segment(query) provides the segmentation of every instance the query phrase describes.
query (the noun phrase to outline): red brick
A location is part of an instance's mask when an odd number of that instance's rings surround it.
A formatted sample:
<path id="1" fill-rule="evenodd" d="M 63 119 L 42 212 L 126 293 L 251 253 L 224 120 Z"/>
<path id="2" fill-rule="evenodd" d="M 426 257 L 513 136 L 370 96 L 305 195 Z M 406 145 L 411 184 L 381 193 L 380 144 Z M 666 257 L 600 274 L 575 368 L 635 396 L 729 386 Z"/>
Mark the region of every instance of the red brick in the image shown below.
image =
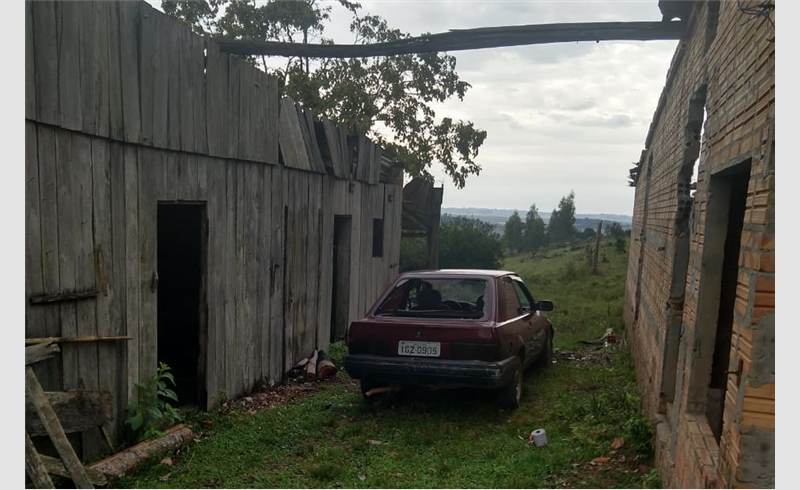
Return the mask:
<path id="1" fill-rule="evenodd" d="M 756 283 L 755 288 L 757 292 L 775 292 L 775 277 L 772 277 L 760 275 L 756 279 Z"/>
<path id="2" fill-rule="evenodd" d="M 774 253 L 762 253 L 759 258 L 759 263 L 758 270 L 765 272 L 775 272 L 775 258 Z"/>
<path id="3" fill-rule="evenodd" d="M 756 242 L 755 247 L 762 249 L 775 250 L 775 238 L 773 234 L 763 232 L 755 234 L 755 238 Z"/>
<path id="4" fill-rule="evenodd" d="M 771 307 L 774 311 L 775 303 L 775 293 L 761 292 L 762 293 L 757 292 L 755 295 L 754 304 L 755 307 Z"/>

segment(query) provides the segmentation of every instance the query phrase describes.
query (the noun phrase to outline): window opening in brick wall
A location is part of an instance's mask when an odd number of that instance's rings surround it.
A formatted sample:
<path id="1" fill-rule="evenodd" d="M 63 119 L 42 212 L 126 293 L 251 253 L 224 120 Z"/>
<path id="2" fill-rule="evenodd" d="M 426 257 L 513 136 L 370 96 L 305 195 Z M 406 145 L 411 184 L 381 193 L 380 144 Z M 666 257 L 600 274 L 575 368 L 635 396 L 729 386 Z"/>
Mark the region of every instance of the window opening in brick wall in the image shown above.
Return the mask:
<path id="1" fill-rule="evenodd" d="M 721 438 L 725 397 L 729 376 L 729 364 L 734 318 L 734 306 L 736 301 L 741 240 L 750 172 L 747 164 L 747 171 L 739 173 L 724 182 L 730 189 L 728 221 L 725 239 L 721 279 L 720 302 L 716 331 L 706 414 L 713 433 L 718 442 Z"/>
<path id="2" fill-rule="evenodd" d="M 700 224 L 704 234 L 703 253 L 699 275 L 701 279 L 698 291 L 697 313 L 693 329 L 693 339 L 688 339 L 686 348 L 695 349 L 691 356 L 695 359 L 689 362 L 690 374 L 689 378 L 687 411 L 704 414 L 712 432 L 718 443 L 724 430 L 724 409 L 728 382 L 736 368 L 729 365 L 738 281 L 740 249 L 751 164 L 750 159 L 712 175 L 708 187 L 708 199 L 704 221 Z"/>
<path id="3" fill-rule="evenodd" d="M 692 211 L 707 117 L 706 98 L 706 85 L 701 85 L 690 98 L 684 135 L 685 146 L 682 165 L 678 173 L 676 186 L 677 206 L 673 226 L 671 254 L 672 270 L 670 284 L 670 291 L 665 312 L 665 320 L 666 328 L 664 342 L 664 352 L 660 390 L 661 410 L 667 409 L 664 403 L 673 402 L 675 398 L 684 308 L 688 272 L 691 241 L 691 229 L 690 222 Z"/>

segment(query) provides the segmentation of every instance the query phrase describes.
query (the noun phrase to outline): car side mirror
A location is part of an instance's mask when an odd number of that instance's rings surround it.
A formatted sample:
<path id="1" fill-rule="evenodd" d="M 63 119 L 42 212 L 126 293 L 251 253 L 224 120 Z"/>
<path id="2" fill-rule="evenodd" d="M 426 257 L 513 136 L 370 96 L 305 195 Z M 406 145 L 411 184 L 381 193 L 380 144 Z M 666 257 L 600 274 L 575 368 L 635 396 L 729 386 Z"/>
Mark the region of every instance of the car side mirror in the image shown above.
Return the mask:
<path id="1" fill-rule="evenodd" d="M 537 307 L 536 309 L 540 311 L 553 311 L 554 307 L 552 301 L 548 300 L 541 300 L 537 302 Z"/>

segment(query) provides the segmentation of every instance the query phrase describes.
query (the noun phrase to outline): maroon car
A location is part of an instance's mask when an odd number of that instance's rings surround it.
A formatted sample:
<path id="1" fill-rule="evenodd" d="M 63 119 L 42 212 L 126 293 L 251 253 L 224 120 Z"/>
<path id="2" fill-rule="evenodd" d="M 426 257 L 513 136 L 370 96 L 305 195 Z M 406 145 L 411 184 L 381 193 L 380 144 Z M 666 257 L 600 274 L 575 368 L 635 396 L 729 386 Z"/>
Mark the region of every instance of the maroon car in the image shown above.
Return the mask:
<path id="1" fill-rule="evenodd" d="M 437 270 L 402 273 L 381 296 L 364 318 L 351 324 L 347 336 L 348 353 L 344 360 L 344 367 L 350 376 L 361 381 L 362 394 L 369 397 L 376 387 L 411 385 L 444 388 L 468 387 L 499 390 L 501 406 L 517 408 L 521 398 L 523 369 L 531 364 L 546 366 L 552 361 L 553 326 L 541 312 L 553 310 L 553 302 L 546 300 L 536 301 L 519 276 L 513 272 L 489 270 Z"/>

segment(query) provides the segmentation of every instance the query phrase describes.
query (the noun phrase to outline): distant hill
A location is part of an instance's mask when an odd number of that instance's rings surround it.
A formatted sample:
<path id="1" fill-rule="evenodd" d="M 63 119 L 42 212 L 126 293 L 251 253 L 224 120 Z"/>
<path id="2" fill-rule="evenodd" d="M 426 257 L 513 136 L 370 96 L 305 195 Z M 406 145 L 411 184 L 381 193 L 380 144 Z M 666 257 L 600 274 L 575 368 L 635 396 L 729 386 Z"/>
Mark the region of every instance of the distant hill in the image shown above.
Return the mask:
<path id="1" fill-rule="evenodd" d="M 473 218 L 499 226 L 504 225 L 506 221 L 513 213 L 515 209 L 510 209 L 466 208 L 442 207 L 442 214 L 448 214 L 458 216 L 465 216 Z M 595 229 L 599 221 L 609 222 L 614 221 L 619 222 L 624 229 L 630 229 L 632 222 L 632 217 L 627 215 L 607 214 L 587 214 L 575 213 L 576 221 L 575 226 L 579 231 L 588 228 Z M 548 222 L 551 213 L 547 212 L 539 212 L 546 224 Z M 523 210 L 516 210 L 523 222 L 527 213 L 527 209 Z"/>

